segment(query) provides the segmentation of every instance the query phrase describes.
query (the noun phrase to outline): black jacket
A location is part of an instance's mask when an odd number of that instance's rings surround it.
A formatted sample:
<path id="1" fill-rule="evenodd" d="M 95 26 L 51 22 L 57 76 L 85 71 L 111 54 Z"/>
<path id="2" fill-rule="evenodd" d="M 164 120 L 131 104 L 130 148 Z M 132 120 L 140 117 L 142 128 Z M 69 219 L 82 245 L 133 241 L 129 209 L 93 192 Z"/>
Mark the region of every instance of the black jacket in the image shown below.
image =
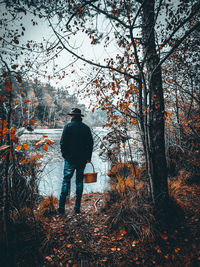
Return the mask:
<path id="1" fill-rule="evenodd" d="M 87 162 L 89 160 L 91 160 L 92 153 L 93 147 L 93 140 L 92 135 L 90 129 L 87 125 L 82 122 L 82 118 L 80 117 L 75 117 L 64 128 L 61 138 L 60 142 L 61 152 L 63 157 L 72 164 L 83 164 Z"/>

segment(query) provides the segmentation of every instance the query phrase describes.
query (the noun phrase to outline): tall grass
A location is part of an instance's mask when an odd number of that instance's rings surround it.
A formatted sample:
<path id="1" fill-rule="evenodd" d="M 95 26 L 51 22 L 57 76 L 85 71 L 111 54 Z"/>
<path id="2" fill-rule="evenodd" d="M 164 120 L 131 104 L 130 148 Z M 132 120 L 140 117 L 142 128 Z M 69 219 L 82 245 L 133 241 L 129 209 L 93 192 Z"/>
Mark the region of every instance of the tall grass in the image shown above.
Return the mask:
<path id="1" fill-rule="evenodd" d="M 133 169 L 130 164 L 126 166 L 128 175 L 126 177 L 122 176 L 123 170 L 121 170 L 121 167 L 125 167 L 120 165 L 116 170 L 112 170 L 111 186 L 111 190 L 107 194 L 104 207 L 103 207 L 102 211 L 109 215 L 106 223 L 107 223 L 111 230 L 117 230 L 115 231 L 125 230 L 128 235 L 137 237 L 141 240 L 152 239 L 154 238 L 154 227 L 155 219 L 153 213 L 153 208 L 149 201 L 149 197 L 147 188 L 147 184 L 141 177 L 141 173 L 138 166 Z"/>

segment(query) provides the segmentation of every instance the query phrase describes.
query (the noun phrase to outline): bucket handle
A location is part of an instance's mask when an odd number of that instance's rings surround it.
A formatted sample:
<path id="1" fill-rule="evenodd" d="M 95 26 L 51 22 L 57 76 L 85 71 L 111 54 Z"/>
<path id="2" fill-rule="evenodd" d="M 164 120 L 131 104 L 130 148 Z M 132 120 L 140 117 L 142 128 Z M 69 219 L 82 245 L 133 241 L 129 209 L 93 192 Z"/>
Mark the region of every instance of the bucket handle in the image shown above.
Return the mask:
<path id="1" fill-rule="evenodd" d="M 88 165 L 90 163 L 91 164 L 93 169 L 93 173 L 95 173 L 95 169 L 93 163 L 92 162 L 88 162 Z"/>

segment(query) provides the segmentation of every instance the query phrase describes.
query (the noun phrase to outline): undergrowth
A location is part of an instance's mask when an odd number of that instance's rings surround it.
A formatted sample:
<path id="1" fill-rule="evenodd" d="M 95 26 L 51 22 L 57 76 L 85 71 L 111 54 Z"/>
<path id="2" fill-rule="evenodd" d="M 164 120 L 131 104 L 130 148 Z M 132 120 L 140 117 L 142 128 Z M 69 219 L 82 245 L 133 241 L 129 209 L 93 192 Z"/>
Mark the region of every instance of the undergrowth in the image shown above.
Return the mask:
<path id="1" fill-rule="evenodd" d="M 102 211 L 109 215 L 106 223 L 108 224 L 111 231 L 115 230 L 119 232 L 122 228 L 129 234 L 127 235 L 134 236 L 142 240 L 147 239 L 154 239 L 154 228 L 155 220 L 152 206 L 149 201 L 148 197 L 144 190 L 144 183 L 138 184 L 140 191 L 135 189 L 134 185 L 130 178 L 127 178 L 125 182 L 122 178 L 118 177 L 118 185 L 112 187 L 112 190 L 107 193 L 104 207 L 103 207 Z"/>
<path id="2" fill-rule="evenodd" d="M 185 212 L 190 212 L 194 213 L 198 216 L 200 214 L 199 199 L 199 187 L 196 183 L 188 184 L 188 172 L 184 171 L 179 171 L 177 177 L 171 177 L 168 179 L 169 199 L 165 206 L 161 209 L 159 211 L 154 209 L 148 195 L 148 187 L 147 182 L 144 181 L 144 165 L 140 168 L 136 163 L 134 168 L 129 164 L 124 163 L 117 166 L 110 171 L 111 181 L 111 190 L 107 193 L 104 206 L 101 210 L 108 215 L 107 223 L 111 231 L 120 231 L 120 229 L 124 229 L 131 237 L 134 236 L 141 240 L 153 240 L 160 236 L 160 232 L 164 231 L 164 229 L 173 229 L 179 227 L 183 223 Z M 126 177 L 121 175 L 124 170 L 127 175 Z"/>

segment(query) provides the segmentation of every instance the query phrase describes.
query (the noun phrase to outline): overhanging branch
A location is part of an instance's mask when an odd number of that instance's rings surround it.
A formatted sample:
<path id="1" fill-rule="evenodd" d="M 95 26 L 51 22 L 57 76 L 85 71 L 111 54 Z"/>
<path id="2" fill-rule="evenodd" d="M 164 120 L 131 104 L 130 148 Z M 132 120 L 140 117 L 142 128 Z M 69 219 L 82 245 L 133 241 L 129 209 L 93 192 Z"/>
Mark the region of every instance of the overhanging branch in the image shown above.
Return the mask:
<path id="1" fill-rule="evenodd" d="M 197 22 L 190 30 L 186 31 L 186 32 L 183 36 L 172 48 L 168 53 L 159 63 L 154 69 L 151 74 L 151 78 L 153 74 L 158 68 L 159 67 L 168 59 L 166 58 L 169 58 L 173 53 L 180 45 L 191 33 L 200 27 L 200 22 Z"/>
<path id="2" fill-rule="evenodd" d="M 89 5 L 91 6 L 96 10 L 110 19 L 115 20 L 125 27 L 125 28 L 129 28 L 129 26 L 127 25 L 122 21 L 115 16 L 111 14 L 110 14 L 107 12 L 99 8 L 92 4 Z"/>
<path id="3" fill-rule="evenodd" d="M 200 2 L 196 4 L 192 7 L 192 11 L 190 15 L 183 21 L 178 26 L 171 34 L 160 46 L 163 47 L 167 44 L 168 44 L 168 43 L 179 29 L 185 25 L 191 18 L 193 18 L 200 9 Z"/>
<path id="4" fill-rule="evenodd" d="M 94 66 L 100 68 L 111 70 L 121 74 L 129 77 L 137 81 L 139 81 L 138 77 L 128 73 L 120 70 L 116 68 L 110 66 L 106 66 L 104 65 L 98 64 L 90 60 L 86 59 L 85 58 L 78 55 L 74 52 L 72 51 L 68 48 L 66 46 L 59 35 L 54 28 L 50 20 L 48 18 L 48 20 L 53 31 L 56 36 L 63 47 L 64 49 L 77 58 L 86 63 Z"/>

